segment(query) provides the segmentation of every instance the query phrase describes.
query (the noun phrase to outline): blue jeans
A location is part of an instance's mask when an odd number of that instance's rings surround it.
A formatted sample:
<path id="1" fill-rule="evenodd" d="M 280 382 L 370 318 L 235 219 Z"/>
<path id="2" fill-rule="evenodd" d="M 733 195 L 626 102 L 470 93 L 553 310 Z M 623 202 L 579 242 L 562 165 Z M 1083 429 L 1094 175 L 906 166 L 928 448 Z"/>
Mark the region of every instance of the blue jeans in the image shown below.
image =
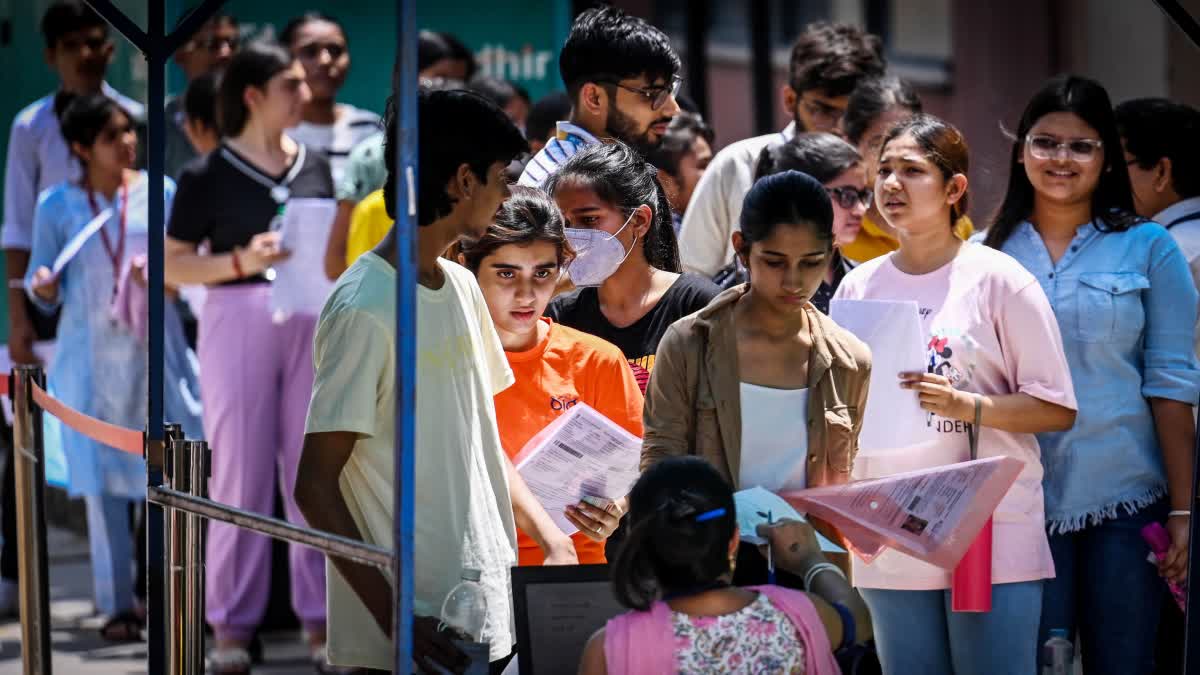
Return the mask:
<path id="1" fill-rule="evenodd" d="M 1043 581 L 993 585 L 993 610 L 986 613 L 958 613 L 951 610 L 950 590 L 910 591 L 859 588 L 871 612 L 876 645 L 884 675 L 1029 675 L 1036 672 L 1037 623 L 1042 603 Z"/>
<path id="2" fill-rule="evenodd" d="M 1044 592 L 1039 644 L 1046 640 L 1051 629 L 1062 628 L 1080 636 L 1084 671 L 1090 675 L 1141 675 L 1153 672 L 1155 639 L 1160 618 L 1163 584 L 1155 566 L 1146 561 L 1150 550 L 1139 535 L 1142 527 L 1151 522 L 1164 520 L 1168 511 L 1167 501 L 1163 500 L 1129 516 L 1123 509 L 1119 516 L 1075 532 L 1050 536 L 1049 540 L 1058 578 L 1048 581 Z"/>

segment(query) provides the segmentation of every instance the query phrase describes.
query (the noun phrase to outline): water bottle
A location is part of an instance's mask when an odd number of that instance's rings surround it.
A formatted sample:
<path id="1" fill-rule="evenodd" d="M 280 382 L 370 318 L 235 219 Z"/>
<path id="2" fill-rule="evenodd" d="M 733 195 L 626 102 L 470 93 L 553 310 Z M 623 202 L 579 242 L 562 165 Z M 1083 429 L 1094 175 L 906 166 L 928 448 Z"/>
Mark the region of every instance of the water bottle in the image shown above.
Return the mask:
<path id="1" fill-rule="evenodd" d="M 1049 638 L 1043 645 L 1043 658 L 1042 675 L 1071 675 L 1074 671 L 1074 643 L 1069 639 L 1067 629 L 1051 629 Z"/>
<path id="2" fill-rule="evenodd" d="M 466 672 L 470 674 L 478 673 L 487 674 L 489 666 L 489 645 L 482 641 L 483 630 L 487 619 L 487 599 L 480 581 L 481 571 L 473 569 L 464 569 L 461 575 L 461 580 L 447 595 L 443 603 L 440 617 L 442 630 L 450 631 L 453 636 L 456 646 L 470 658 L 470 665 Z"/>

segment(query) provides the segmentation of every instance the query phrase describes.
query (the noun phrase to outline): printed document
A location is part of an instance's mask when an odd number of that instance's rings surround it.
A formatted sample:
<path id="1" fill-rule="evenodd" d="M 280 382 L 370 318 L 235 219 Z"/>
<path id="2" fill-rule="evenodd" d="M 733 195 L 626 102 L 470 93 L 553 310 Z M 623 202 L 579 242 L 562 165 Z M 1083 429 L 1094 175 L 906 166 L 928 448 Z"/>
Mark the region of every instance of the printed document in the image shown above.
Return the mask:
<path id="1" fill-rule="evenodd" d="M 589 503 L 601 506 L 626 496 L 638 478 L 642 440 L 619 426 L 585 403 L 578 403 L 532 438 L 514 460 L 514 465 L 533 493 L 559 527 L 569 536 L 579 530 L 565 518 L 564 511 L 568 505 L 577 505 L 586 498 Z"/>

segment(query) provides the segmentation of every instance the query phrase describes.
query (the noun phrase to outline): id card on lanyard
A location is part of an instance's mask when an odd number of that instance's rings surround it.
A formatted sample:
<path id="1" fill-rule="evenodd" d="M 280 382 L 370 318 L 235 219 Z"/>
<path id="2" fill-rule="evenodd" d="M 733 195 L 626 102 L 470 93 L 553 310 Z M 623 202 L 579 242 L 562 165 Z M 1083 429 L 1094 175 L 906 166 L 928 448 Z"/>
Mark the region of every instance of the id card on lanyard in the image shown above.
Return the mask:
<path id="1" fill-rule="evenodd" d="M 128 184 L 123 182 L 117 197 L 121 201 L 118 220 L 118 234 L 116 244 L 112 242 L 105 227 L 101 226 L 99 232 L 103 246 L 112 266 L 113 282 L 113 293 L 115 294 L 119 284 L 125 252 L 127 228 L 128 196 Z M 101 213 L 95 198 L 93 190 L 88 186 L 87 195 L 90 207 L 94 216 L 98 217 Z"/>

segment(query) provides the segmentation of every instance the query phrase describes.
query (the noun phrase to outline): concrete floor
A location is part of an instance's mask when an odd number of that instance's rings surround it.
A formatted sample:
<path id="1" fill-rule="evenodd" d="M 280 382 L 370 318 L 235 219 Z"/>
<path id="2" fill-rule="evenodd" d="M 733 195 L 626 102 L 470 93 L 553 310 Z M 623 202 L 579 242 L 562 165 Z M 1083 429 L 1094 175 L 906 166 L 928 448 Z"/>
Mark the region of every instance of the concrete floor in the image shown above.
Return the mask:
<path id="1" fill-rule="evenodd" d="M 53 671 L 59 675 L 146 675 L 146 642 L 113 645 L 101 639 L 98 630 L 103 621 L 93 614 L 91 596 L 91 576 L 86 539 L 65 530 L 51 529 L 48 536 L 48 548 L 51 560 L 50 585 L 52 624 Z M 264 634 L 265 663 L 254 668 L 255 675 L 285 675 L 314 673 L 299 633 Z M 21 647 L 19 622 L 14 619 L 0 620 L 0 675 L 19 675 L 21 671 Z"/>

